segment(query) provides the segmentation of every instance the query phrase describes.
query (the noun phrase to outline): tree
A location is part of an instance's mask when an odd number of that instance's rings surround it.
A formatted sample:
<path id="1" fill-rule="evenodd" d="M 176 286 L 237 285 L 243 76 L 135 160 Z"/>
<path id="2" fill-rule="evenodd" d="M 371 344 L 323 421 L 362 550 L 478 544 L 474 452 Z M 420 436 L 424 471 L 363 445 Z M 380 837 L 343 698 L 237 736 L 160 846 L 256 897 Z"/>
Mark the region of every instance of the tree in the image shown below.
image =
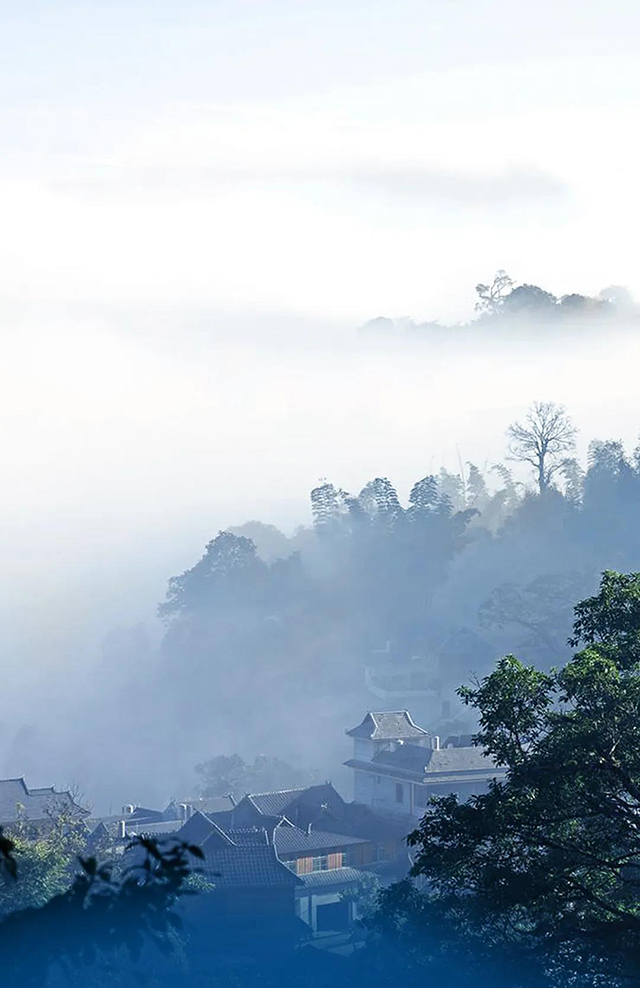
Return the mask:
<path id="1" fill-rule="evenodd" d="M 603 301 L 608 303 L 614 307 L 619 314 L 632 314 L 637 312 L 637 307 L 632 295 L 626 286 L 614 285 L 610 285 L 600 291 L 599 296 Z"/>
<path id="2" fill-rule="evenodd" d="M 466 487 L 464 475 L 451 473 L 443 467 L 440 470 L 437 483 L 442 496 L 447 498 L 455 511 L 464 510 L 467 506 Z"/>
<path id="3" fill-rule="evenodd" d="M 375 521 L 381 524 L 383 528 L 393 527 L 396 521 L 403 513 L 396 490 L 388 479 L 378 477 L 368 482 L 359 494 L 358 499 L 363 507 Z"/>
<path id="4" fill-rule="evenodd" d="M 575 448 L 576 430 L 564 407 L 551 402 L 541 402 L 537 401 L 530 409 L 524 424 L 516 422 L 509 426 L 507 433 L 509 444 L 509 458 L 516 461 L 524 462 L 533 466 L 536 471 L 539 490 L 542 495 L 550 487 L 554 475 L 561 469 L 563 461 L 562 455 Z"/>
<path id="5" fill-rule="evenodd" d="M 561 472 L 564 478 L 564 497 L 571 503 L 576 506 L 580 504 L 584 493 L 585 473 L 578 460 L 573 457 L 568 457 L 563 460 L 561 466 Z"/>
<path id="6" fill-rule="evenodd" d="M 312 784 L 315 780 L 313 773 L 297 770 L 286 762 L 272 756 L 257 755 L 251 763 L 247 763 L 238 753 L 230 756 L 218 755 L 203 763 L 196 765 L 195 770 L 203 779 L 199 787 L 199 796 L 206 797 L 231 794 L 240 797 L 249 792 L 261 792 L 291 788 Z"/>
<path id="7" fill-rule="evenodd" d="M 615 310 L 613 303 L 602 298 L 595 298 L 576 293 L 571 293 L 561 297 L 559 301 L 559 305 L 563 314 L 582 316 L 600 316 L 606 314 L 612 314 Z"/>
<path id="8" fill-rule="evenodd" d="M 512 291 L 514 284 L 513 280 L 508 276 L 504 270 L 500 269 L 496 274 L 490 286 L 482 283 L 477 284 L 475 289 L 478 297 L 475 307 L 477 311 L 491 315 L 498 314 L 506 296 Z"/>
<path id="9" fill-rule="evenodd" d="M 576 574 L 550 574 L 537 577 L 524 587 L 510 583 L 502 584 L 494 589 L 480 607 L 478 615 L 481 627 L 501 629 L 510 625 L 520 628 L 526 632 L 526 636 L 518 647 L 540 655 L 546 661 L 557 660 L 561 656 L 571 625 L 572 603 L 585 582 Z"/>
<path id="10" fill-rule="evenodd" d="M 11 853 L 20 860 L 20 883 L 0 881 L 0 918 L 21 909 L 42 906 L 55 895 L 64 891 L 71 885 L 78 854 L 84 850 L 86 843 L 86 830 L 83 823 L 63 812 L 52 815 L 49 825 L 41 828 L 34 828 L 25 821 L 19 822 L 11 828 Z"/>
<path id="11" fill-rule="evenodd" d="M 260 586 L 267 567 L 258 557 L 256 547 L 251 540 L 243 536 L 238 536 L 228 531 L 221 531 L 218 536 L 207 544 L 205 554 L 195 566 L 181 575 L 170 579 L 166 601 L 159 606 L 159 614 L 167 619 L 183 612 L 205 611 L 232 603 L 236 599 L 241 599 L 254 593 Z"/>
<path id="12" fill-rule="evenodd" d="M 557 311 L 557 300 L 554 295 L 535 285 L 524 284 L 516 287 L 503 299 L 501 309 L 504 314 L 532 316 L 549 315 Z"/>
<path id="13" fill-rule="evenodd" d="M 437 478 L 433 475 L 429 475 L 416 482 L 412 487 L 409 498 L 409 516 L 416 519 L 436 513 L 441 500 L 441 494 Z"/>
<path id="14" fill-rule="evenodd" d="M 640 574 L 604 573 L 598 594 L 576 605 L 572 646 L 583 646 L 563 669 L 544 673 L 507 655 L 487 678 L 458 692 L 478 714 L 480 728 L 474 742 L 508 771 L 504 781 L 494 782 L 489 792 L 461 804 L 454 795 L 433 799 L 418 829 L 408 837 L 414 853 L 413 875 L 426 879 L 428 910 L 448 922 L 468 947 L 510 961 L 518 957 L 521 969 L 509 985 L 616 985 L 640 983 L 640 688 Z"/>
<path id="15" fill-rule="evenodd" d="M 0 923 L 0 958 L 3 988 L 43 988 L 53 966 L 67 973 L 104 968 L 114 956 L 118 958 L 117 984 L 126 984 L 121 962 L 124 954 L 132 961 L 138 960 L 147 944 L 153 944 L 165 955 L 170 952 L 172 939 L 182 923 L 173 908 L 179 899 L 190 892 L 188 881 L 192 875 L 191 858 L 203 859 L 202 849 L 172 838 L 159 839 L 139 837 L 131 841 L 122 867 L 117 870 L 110 865 L 98 863 L 94 857 L 80 858 L 80 868 L 68 888 L 38 908 L 28 907 L 12 913 Z M 21 882 L 21 862 L 18 846 L 0 832 L 0 876 L 17 885 Z"/>
<path id="16" fill-rule="evenodd" d="M 489 499 L 486 482 L 483 475 L 475 464 L 471 462 L 467 462 L 468 474 L 466 482 L 466 499 L 469 507 L 473 507 L 480 511 L 485 507 Z"/>
<path id="17" fill-rule="evenodd" d="M 318 486 L 311 491 L 310 499 L 315 528 L 322 534 L 333 529 L 339 521 L 345 510 L 344 501 L 344 493 L 325 480 L 323 480 Z"/>

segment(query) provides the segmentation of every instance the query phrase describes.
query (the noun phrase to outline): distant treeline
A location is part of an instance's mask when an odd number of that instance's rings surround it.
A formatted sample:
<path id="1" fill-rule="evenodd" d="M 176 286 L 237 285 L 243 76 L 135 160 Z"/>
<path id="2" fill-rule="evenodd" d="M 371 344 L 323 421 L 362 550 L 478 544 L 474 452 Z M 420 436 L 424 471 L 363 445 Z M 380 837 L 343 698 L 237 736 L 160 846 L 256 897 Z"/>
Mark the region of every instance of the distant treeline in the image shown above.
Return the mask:
<path id="1" fill-rule="evenodd" d="M 186 703 L 194 719 L 219 715 L 224 724 L 241 716 L 262 742 L 259 713 L 267 699 L 281 724 L 290 726 L 292 740 L 283 757 L 300 748 L 297 740 L 301 716 L 306 718 L 304 737 L 326 745 L 327 734 L 339 739 L 350 711 L 360 709 L 364 701 L 363 662 L 387 641 L 395 641 L 395 654 L 432 656 L 439 667 L 444 690 L 453 690 L 473 674 L 485 674 L 499 655 L 509 650 L 546 668 L 567 660 L 573 602 L 594 589 L 602 570 L 613 567 L 625 571 L 640 569 L 640 452 L 626 451 L 618 440 L 592 441 L 586 465 L 571 456 L 574 430 L 566 412 L 553 404 L 537 403 L 524 423 L 514 423 L 508 434 L 508 456 L 531 465 L 531 485 L 517 480 L 504 462 L 483 470 L 469 462 L 458 474 L 444 469 L 415 481 L 405 504 L 389 479 L 377 476 L 354 495 L 325 479 L 311 493 L 313 524 L 288 537 L 275 528 L 254 521 L 215 536 L 196 565 L 171 580 L 161 614 L 168 624 L 164 642 L 164 674 L 173 684 L 172 701 Z M 191 690 L 194 675 L 199 683 L 196 704 L 180 694 Z"/>
<path id="2" fill-rule="evenodd" d="M 524 283 L 519 285 L 503 270 L 499 270 L 490 284 L 478 283 L 475 288 L 477 299 L 475 306 L 476 317 L 465 326 L 486 327 L 497 327 L 529 322 L 571 325 L 576 322 L 610 320 L 631 320 L 637 318 L 640 312 L 628 289 L 619 285 L 611 285 L 602 289 L 595 297 L 573 292 L 558 296 L 536 285 Z M 407 318 L 397 319 L 381 316 L 370 320 L 361 327 L 362 333 L 386 336 L 404 334 L 419 336 L 453 328 L 445 326 L 436 321 L 417 323 Z"/>

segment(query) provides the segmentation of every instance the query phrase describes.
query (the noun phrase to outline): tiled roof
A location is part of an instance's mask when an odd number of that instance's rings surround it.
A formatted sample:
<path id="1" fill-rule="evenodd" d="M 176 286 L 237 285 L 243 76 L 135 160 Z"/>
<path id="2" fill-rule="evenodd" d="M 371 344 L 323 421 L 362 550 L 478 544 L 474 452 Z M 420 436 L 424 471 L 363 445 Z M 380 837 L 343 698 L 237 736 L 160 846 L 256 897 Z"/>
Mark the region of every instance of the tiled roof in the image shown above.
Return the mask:
<path id="1" fill-rule="evenodd" d="M 137 822 L 143 820 L 150 822 L 160 822 L 165 819 L 165 815 L 163 811 L 153 809 L 139 806 L 136 806 L 132 812 L 126 815 L 127 820 L 135 821 Z"/>
<path id="2" fill-rule="evenodd" d="M 264 845 L 270 842 L 265 828 L 253 828 L 248 828 L 225 830 L 226 835 L 238 846 L 247 846 Z"/>
<path id="3" fill-rule="evenodd" d="M 208 844 L 212 849 L 214 845 L 222 847 L 226 845 L 233 846 L 233 842 L 216 823 L 197 810 L 180 828 L 177 832 L 177 836 L 188 843 L 204 846 Z"/>
<path id="4" fill-rule="evenodd" d="M 322 812 L 330 807 L 336 808 L 343 805 L 343 800 L 331 784 L 329 782 L 306 787 L 263 793 L 251 793 L 246 795 L 232 812 L 232 826 L 237 822 L 244 821 L 251 818 L 251 811 L 265 818 L 271 817 L 275 824 L 283 815 L 296 826 L 307 827 L 309 823 L 313 823 Z M 215 814 L 216 821 L 220 820 L 220 814 Z"/>
<path id="5" fill-rule="evenodd" d="M 407 710 L 401 711 L 390 711 L 368 712 L 362 722 L 356 727 L 346 732 L 350 736 L 355 738 L 373 740 L 387 740 L 429 737 L 429 732 L 415 724 Z"/>
<path id="6" fill-rule="evenodd" d="M 87 844 L 94 844 L 103 839 L 107 838 L 109 835 L 109 830 L 107 826 L 104 822 L 99 822 L 90 832 L 87 838 Z"/>
<path id="7" fill-rule="evenodd" d="M 206 797 L 199 799 L 186 799 L 184 802 L 193 806 L 193 808 L 207 814 L 223 812 L 232 810 L 235 804 L 233 798 L 229 795 L 217 796 Z"/>
<path id="8" fill-rule="evenodd" d="M 216 812 L 207 812 L 204 814 L 224 830 L 230 829 L 233 825 L 233 811 L 229 810 L 228 811 Z"/>
<path id="9" fill-rule="evenodd" d="M 379 751 L 371 761 L 377 764 L 386 764 L 427 775 L 446 773 L 493 770 L 495 766 L 493 760 L 485 755 L 480 747 L 464 747 L 433 749 L 423 748 L 417 745 L 403 744 L 388 750 Z"/>
<path id="10" fill-rule="evenodd" d="M 87 840 L 93 841 L 107 837 L 114 839 L 119 838 L 120 822 L 109 819 L 96 820 L 92 819 L 85 822 L 90 831 Z"/>
<path id="11" fill-rule="evenodd" d="M 183 825 L 181 821 L 176 820 L 172 821 L 161 821 L 147 822 L 146 820 L 138 821 L 126 819 L 126 836 L 145 835 L 151 836 L 158 835 L 177 834 Z"/>
<path id="12" fill-rule="evenodd" d="M 350 834 L 367 840 L 380 841 L 403 840 L 409 832 L 415 828 L 415 821 L 412 817 L 403 815 L 393 811 L 387 812 L 380 808 L 375 808 L 353 802 L 345 805 L 345 814 L 343 819 L 335 821 L 329 817 L 323 820 L 323 830 L 328 831 L 335 831 Z"/>
<path id="13" fill-rule="evenodd" d="M 318 871 L 299 876 L 302 881 L 305 888 L 312 890 L 318 887 L 326 887 L 351 884 L 362 880 L 365 873 L 355 868 L 347 867 L 346 868 L 330 869 L 323 871 Z"/>
<path id="14" fill-rule="evenodd" d="M 52 787 L 29 789 L 22 778 L 0 780 L 0 824 L 6 825 L 21 820 L 36 822 L 46 821 L 60 809 L 77 816 L 88 817 L 88 812 L 77 804 L 69 792 L 58 792 Z"/>
<path id="15" fill-rule="evenodd" d="M 485 755 L 481 748 L 474 746 L 469 747 L 463 747 L 441 748 L 430 752 L 431 756 L 427 764 L 427 775 L 466 771 L 489 771 L 494 772 L 498 769 L 501 775 L 503 770 L 499 770 L 491 757 Z"/>
<path id="16" fill-rule="evenodd" d="M 480 747 L 457 747 L 432 749 L 404 743 L 392 746 L 379 752 L 369 761 L 354 759 L 346 761 L 347 766 L 370 772 L 393 776 L 396 772 L 401 777 L 411 777 L 417 780 L 430 779 L 442 781 L 446 778 L 462 781 L 467 774 L 489 778 L 502 776 L 506 771 L 497 766 L 491 758 L 485 755 Z"/>
<path id="17" fill-rule="evenodd" d="M 277 816 L 283 814 L 289 805 L 295 801 L 300 795 L 306 791 L 304 788 L 296 788 L 287 790 L 255 794 L 247 794 L 247 797 L 260 812 L 266 815 Z"/>
<path id="18" fill-rule="evenodd" d="M 312 829 L 310 833 L 295 827 L 277 827 L 274 832 L 274 843 L 279 856 L 301 853 L 307 853 L 312 854 L 319 851 L 324 851 L 334 848 L 338 849 L 344 846 L 365 843 L 367 842 L 367 838 L 352 836 L 336 833 L 321 831 Z"/>
<path id="19" fill-rule="evenodd" d="M 236 847 L 232 846 L 226 849 L 205 854 L 203 873 L 217 888 L 244 887 L 260 888 L 267 887 L 292 887 L 300 885 L 300 879 L 278 860 L 272 844 Z"/>

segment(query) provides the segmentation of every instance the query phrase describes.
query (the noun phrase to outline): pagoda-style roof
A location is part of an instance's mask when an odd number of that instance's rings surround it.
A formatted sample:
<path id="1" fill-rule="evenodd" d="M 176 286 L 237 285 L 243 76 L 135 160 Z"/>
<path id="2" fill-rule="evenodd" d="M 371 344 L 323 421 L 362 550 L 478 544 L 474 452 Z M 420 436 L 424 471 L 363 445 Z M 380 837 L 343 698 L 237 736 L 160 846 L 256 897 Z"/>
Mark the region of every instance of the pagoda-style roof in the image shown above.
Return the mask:
<path id="1" fill-rule="evenodd" d="M 361 723 L 356 727 L 346 731 L 347 735 L 357 739 L 376 740 L 406 740 L 423 738 L 430 736 L 429 732 L 415 724 L 410 714 L 406 709 L 399 711 L 386 711 L 368 712 Z"/>

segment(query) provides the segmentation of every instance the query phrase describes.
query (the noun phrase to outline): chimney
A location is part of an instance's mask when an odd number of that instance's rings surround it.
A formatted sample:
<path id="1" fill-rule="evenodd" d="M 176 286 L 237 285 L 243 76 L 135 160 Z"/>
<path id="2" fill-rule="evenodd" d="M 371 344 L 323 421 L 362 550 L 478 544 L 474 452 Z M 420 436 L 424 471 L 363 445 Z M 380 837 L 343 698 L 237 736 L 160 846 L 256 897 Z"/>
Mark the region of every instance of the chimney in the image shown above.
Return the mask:
<path id="1" fill-rule="evenodd" d="M 179 818 L 182 823 L 185 823 L 188 818 L 187 813 L 188 808 L 186 803 L 180 803 L 178 806 Z"/>
<path id="2" fill-rule="evenodd" d="M 125 804 L 122 808 L 122 812 L 123 816 L 132 815 L 136 807 L 132 804 Z"/>
<path id="3" fill-rule="evenodd" d="M 126 820 L 120 820 L 118 826 L 118 838 L 122 840 L 126 839 L 127 834 L 126 833 Z"/>
<path id="4" fill-rule="evenodd" d="M 440 738 L 437 734 L 432 737 L 432 746 L 433 750 L 439 750 L 440 748 Z"/>

